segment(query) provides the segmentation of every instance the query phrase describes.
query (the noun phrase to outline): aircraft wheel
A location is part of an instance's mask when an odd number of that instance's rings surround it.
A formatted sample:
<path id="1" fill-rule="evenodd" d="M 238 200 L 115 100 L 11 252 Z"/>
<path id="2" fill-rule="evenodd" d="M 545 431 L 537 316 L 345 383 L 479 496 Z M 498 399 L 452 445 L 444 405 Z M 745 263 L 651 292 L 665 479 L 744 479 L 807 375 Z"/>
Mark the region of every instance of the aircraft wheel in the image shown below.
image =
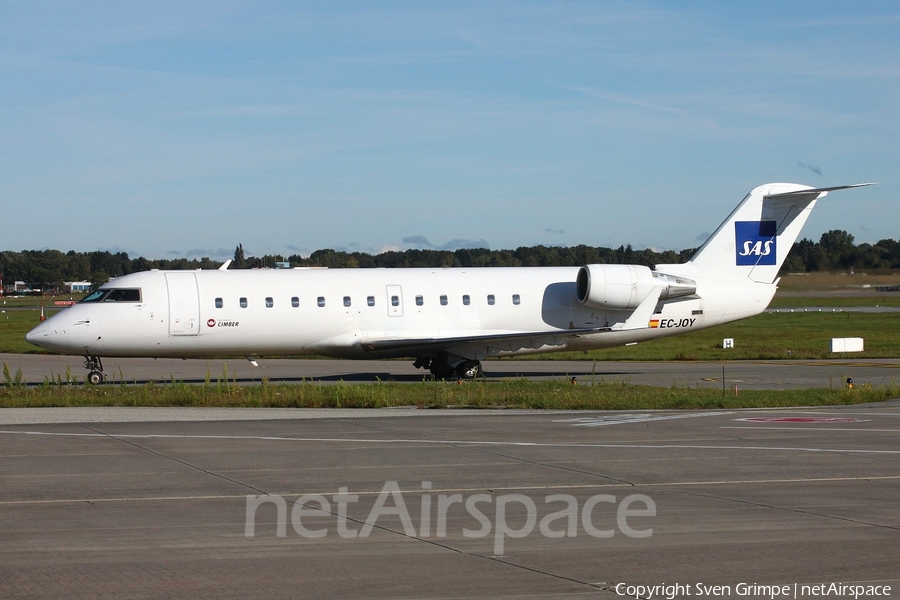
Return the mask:
<path id="1" fill-rule="evenodd" d="M 92 385 L 98 385 L 103 383 L 104 377 L 102 373 L 98 371 L 91 371 L 87 376 L 87 382 Z"/>
<path id="2" fill-rule="evenodd" d="M 458 376 L 464 379 L 476 379 L 482 372 L 481 362 L 469 360 L 461 363 L 457 366 L 456 372 Z"/>

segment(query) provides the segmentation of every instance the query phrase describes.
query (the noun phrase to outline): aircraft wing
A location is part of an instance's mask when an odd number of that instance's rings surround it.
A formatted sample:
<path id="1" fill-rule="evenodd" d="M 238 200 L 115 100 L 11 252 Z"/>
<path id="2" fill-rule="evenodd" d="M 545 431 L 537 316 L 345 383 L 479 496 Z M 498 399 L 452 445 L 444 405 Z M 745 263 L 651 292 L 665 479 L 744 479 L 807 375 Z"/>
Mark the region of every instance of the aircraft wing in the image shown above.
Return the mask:
<path id="1" fill-rule="evenodd" d="M 564 340 L 609 331 L 611 328 L 585 328 L 579 329 L 493 334 L 462 336 L 419 338 L 369 338 L 361 340 L 360 345 L 364 351 L 410 351 L 433 350 L 470 345 L 488 346 L 490 345 L 523 342 L 522 347 L 539 347 L 545 345 L 561 345 Z"/>

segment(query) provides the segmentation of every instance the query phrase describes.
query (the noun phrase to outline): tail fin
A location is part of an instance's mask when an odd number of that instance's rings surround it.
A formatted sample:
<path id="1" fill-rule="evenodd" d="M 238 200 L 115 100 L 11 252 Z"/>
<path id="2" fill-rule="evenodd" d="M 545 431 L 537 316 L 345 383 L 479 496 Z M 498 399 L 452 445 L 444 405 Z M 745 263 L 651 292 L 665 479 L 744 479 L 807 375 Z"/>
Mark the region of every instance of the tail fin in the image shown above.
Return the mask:
<path id="1" fill-rule="evenodd" d="M 872 185 L 868 183 L 822 188 L 813 188 L 799 184 L 783 183 L 771 183 L 754 188 L 687 263 L 705 274 L 722 279 L 749 279 L 762 283 L 773 283 L 781 267 L 818 199 L 823 197 L 831 191 Z"/>

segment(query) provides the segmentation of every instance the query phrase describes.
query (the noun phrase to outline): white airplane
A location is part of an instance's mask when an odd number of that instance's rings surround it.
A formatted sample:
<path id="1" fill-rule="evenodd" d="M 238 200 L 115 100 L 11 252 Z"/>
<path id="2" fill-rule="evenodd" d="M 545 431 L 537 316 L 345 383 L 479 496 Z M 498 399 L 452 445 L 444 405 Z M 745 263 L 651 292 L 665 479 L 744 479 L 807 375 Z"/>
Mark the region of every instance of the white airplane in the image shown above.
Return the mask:
<path id="1" fill-rule="evenodd" d="M 137 272 L 114 280 L 41 323 L 26 335 L 27 342 L 59 353 L 84 355 L 90 384 L 104 382 L 101 357 L 181 357 L 222 356 L 315 355 L 357 359 L 410 357 L 438 378 L 477 378 L 483 358 L 619 346 L 706 328 L 759 314 L 766 308 L 777 290 L 777 274 L 817 200 L 832 191 L 871 184 L 816 188 L 797 184 L 773 183 L 754 188 L 687 263 L 658 265 L 653 269 L 637 265 L 597 264 L 574 267 L 347 269 L 227 270 L 228 262 L 220 270 Z"/>

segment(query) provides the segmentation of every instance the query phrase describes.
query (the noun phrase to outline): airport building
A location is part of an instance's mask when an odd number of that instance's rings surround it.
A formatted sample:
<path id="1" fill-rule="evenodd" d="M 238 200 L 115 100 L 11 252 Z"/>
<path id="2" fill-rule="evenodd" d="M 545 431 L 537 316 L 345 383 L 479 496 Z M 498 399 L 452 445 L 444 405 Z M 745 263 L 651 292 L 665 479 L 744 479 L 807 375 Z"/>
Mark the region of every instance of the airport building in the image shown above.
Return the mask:
<path id="1" fill-rule="evenodd" d="M 65 290 L 69 292 L 82 292 L 89 291 L 92 287 L 91 282 L 83 281 L 79 281 L 77 282 L 64 282 Z"/>

